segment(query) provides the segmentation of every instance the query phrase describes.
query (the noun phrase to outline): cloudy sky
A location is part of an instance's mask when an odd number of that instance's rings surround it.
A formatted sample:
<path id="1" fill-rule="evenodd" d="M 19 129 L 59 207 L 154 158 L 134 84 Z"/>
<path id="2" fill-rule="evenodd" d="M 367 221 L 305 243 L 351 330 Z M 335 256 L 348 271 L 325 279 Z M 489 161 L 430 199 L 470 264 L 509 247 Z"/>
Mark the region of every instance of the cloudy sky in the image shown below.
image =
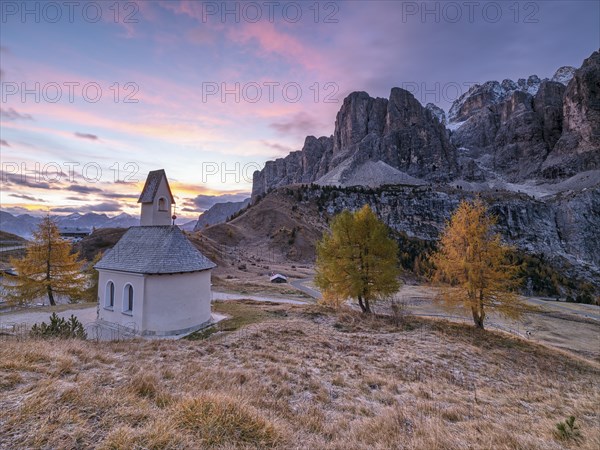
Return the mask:
<path id="1" fill-rule="evenodd" d="M 508 78 L 549 77 L 562 65 L 580 66 L 583 60 L 600 46 L 600 9 L 598 1 L 359 2 L 194 2 L 162 1 L 132 2 L 38 2 L 2 1 L 0 23 L 1 136 L 2 184 L 0 199 L 2 209 L 10 212 L 54 210 L 109 213 L 137 212 L 136 199 L 148 170 L 165 168 L 178 204 L 179 215 L 192 218 L 216 201 L 242 199 L 250 192 L 252 173 L 267 161 L 301 148 L 306 135 L 331 135 L 342 99 L 351 91 L 362 90 L 373 96 L 387 97 L 394 85 L 410 90 L 424 104 L 432 101 L 447 110 L 452 101 L 474 83 Z"/>

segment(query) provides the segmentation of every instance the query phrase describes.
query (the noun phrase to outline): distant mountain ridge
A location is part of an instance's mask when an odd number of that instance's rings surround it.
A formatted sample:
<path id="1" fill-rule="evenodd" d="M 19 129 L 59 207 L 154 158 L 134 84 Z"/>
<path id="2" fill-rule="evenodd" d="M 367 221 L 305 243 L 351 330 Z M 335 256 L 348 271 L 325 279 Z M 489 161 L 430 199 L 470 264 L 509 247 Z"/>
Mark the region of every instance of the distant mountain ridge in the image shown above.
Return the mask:
<path id="1" fill-rule="evenodd" d="M 84 214 L 74 213 L 66 216 L 52 216 L 59 228 L 80 229 L 91 230 L 94 228 L 127 228 L 131 226 L 139 225 L 139 218 L 126 213 L 122 213 L 113 217 L 104 214 L 88 213 Z M 31 238 L 34 231 L 42 219 L 29 214 L 13 215 L 5 211 L 0 211 L 0 230 L 20 236 L 27 239 Z"/>
<path id="2" fill-rule="evenodd" d="M 333 136 L 306 137 L 302 150 L 292 152 L 286 157 L 267 162 L 262 170 L 253 174 L 252 200 L 274 188 L 290 185 L 311 183 L 343 186 L 362 185 L 365 177 L 358 175 L 368 171 L 371 184 L 408 184 L 472 182 L 496 182 L 523 183 L 531 181 L 558 181 L 585 171 L 600 170 L 600 53 L 596 51 L 577 69 L 567 66 L 559 68 L 551 79 L 541 79 L 535 75 L 518 80 L 491 81 L 473 86 L 453 103 L 447 117 L 442 109 L 433 104 L 421 105 L 409 91 L 393 87 L 389 99 L 371 97 L 365 92 L 353 92 L 345 99 L 336 119 Z"/>
<path id="3" fill-rule="evenodd" d="M 249 198 L 239 202 L 228 202 L 216 203 L 203 213 L 200 216 L 193 229 L 193 231 L 198 231 L 208 226 L 223 223 L 230 217 L 248 205 L 251 199 Z"/>

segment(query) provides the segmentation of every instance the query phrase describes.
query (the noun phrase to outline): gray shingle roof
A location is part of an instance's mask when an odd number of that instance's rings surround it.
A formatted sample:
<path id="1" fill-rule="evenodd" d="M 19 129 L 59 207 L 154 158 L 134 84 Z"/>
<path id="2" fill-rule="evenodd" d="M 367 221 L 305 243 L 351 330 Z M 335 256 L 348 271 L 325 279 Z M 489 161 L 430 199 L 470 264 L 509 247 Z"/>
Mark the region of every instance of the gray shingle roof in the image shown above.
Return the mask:
<path id="1" fill-rule="evenodd" d="M 177 226 L 166 225 L 168 226 L 147 226 L 131 227 L 110 251 L 109 250 L 95 266 L 96 269 L 102 269 L 145 274 L 166 274 L 201 271 L 214 268 L 216 265 L 195 248 L 183 233 Z"/>
<path id="2" fill-rule="evenodd" d="M 171 203 L 175 203 L 164 169 L 159 169 L 161 170 L 150 171 L 147 178 L 142 192 L 138 200 L 138 203 L 152 203 L 154 200 L 161 181 L 164 176 L 166 183 L 170 198 Z"/>

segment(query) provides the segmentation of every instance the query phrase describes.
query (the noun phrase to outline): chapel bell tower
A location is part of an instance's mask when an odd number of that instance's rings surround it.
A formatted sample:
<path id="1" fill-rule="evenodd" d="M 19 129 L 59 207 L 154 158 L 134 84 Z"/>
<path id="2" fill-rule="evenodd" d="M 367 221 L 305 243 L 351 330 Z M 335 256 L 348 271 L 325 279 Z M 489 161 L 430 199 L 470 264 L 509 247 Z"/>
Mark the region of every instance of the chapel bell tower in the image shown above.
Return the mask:
<path id="1" fill-rule="evenodd" d="M 140 226 L 158 226 L 171 225 L 172 217 L 172 208 L 175 203 L 164 169 L 149 172 L 144 188 L 137 202 L 142 204 Z"/>

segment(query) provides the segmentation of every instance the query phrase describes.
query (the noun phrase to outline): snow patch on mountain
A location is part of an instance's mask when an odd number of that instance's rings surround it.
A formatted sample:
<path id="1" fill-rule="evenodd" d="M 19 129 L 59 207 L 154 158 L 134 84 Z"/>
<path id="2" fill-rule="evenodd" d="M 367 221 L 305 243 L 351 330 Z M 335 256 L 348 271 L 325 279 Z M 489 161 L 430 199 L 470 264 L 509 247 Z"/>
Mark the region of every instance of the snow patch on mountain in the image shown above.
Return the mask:
<path id="1" fill-rule="evenodd" d="M 576 68 L 571 66 L 563 66 L 558 69 L 550 81 L 559 82 L 565 85 L 565 86 L 571 81 L 575 74 Z"/>

